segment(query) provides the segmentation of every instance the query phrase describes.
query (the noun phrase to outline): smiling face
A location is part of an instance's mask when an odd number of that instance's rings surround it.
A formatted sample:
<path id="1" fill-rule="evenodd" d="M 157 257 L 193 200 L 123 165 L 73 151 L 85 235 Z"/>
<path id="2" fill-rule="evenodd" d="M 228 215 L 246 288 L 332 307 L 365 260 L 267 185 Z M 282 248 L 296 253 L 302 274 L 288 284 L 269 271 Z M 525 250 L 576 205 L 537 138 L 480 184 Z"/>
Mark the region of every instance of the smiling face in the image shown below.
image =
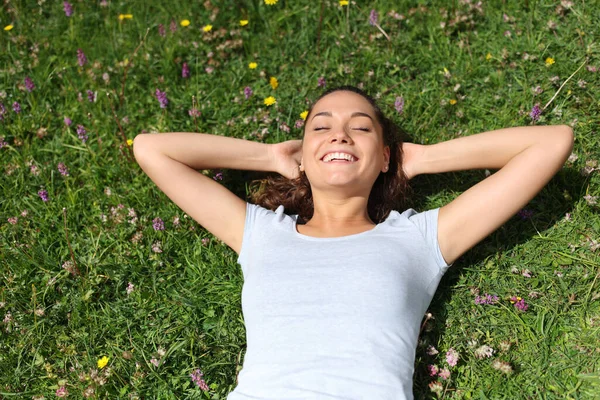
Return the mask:
<path id="1" fill-rule="evenodd" d="M 381 172 L 385 172 L 390 159 L 390 148 L 384 144 L 382 128 L 369 101 L 360 95 L 350 91 L 336 91 L 320 99 L 313 107 L 306 123 L 303 141 L 302 166 L 310 182 L 313 193 L 320 190 L 330 191 L 332 186 L 347 188 L 346 195 L 364 195 L 367 199 L 375 181 Z M 354 156 L 354 161 L 324 161 L 322 157 L 331 152 L 345 153 Z"/>

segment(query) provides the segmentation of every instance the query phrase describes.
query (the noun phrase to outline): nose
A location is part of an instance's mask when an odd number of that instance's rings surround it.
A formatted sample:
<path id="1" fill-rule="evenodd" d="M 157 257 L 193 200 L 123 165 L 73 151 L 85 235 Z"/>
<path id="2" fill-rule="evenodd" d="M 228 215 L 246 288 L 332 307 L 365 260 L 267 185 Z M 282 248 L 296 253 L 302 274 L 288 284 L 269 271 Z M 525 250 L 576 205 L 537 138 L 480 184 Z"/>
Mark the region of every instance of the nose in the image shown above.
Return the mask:
<path id="1" fill-rule="evenodd" d="M 346 128 L 339 128 L 334 131 L 331 135 L 329 139 L 331 143 L 332 142 L 335 141 L 348 143 L 352 141 L 351 137 L 348 134 Z"/>

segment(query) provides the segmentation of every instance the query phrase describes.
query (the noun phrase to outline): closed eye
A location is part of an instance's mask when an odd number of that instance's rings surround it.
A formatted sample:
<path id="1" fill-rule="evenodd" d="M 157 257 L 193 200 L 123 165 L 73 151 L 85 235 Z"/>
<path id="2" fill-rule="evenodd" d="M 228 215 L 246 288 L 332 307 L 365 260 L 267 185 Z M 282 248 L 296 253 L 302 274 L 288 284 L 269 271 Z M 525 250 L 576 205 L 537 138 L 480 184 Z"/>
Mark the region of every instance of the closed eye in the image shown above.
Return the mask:
<path id="1" fill-rule="evenodd" d="M 372 130 L 369 128 L 352 128 L 355 130 L 359 130 L 367 132 L 369 132 Z M 326 127 L 317 127 L 319 128 L 314 128 L 315 131 L 326 129 L 330 129 Z"/>

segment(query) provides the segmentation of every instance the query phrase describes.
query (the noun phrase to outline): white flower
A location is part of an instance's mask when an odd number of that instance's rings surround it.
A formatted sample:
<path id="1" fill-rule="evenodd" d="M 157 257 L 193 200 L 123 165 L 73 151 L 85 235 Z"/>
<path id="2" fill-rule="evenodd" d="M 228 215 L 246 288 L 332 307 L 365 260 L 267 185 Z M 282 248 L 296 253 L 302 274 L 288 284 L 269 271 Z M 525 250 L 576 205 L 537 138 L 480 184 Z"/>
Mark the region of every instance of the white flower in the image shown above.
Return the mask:
<path id="1" fill-rule="evenodd" d="M 488 358 L 492 356 L 494 352 L 493 348 L 487 345 L 483 345 L 474 351 L 475 356 L 480 359 L 484 358 Z"/>

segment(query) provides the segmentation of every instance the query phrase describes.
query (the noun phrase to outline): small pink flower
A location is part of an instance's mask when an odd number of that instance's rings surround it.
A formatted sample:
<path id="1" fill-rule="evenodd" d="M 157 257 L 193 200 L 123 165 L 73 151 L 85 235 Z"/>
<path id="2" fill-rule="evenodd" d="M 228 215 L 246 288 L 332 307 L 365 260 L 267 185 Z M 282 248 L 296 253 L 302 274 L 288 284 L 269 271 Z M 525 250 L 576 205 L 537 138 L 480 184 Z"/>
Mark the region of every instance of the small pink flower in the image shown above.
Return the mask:
<path id="1" fill-rule="evenodd" d="M 446 355 L 446 359 L 447 363 L 451 366 L 456 366 L 458 361 L 459 355 L 459 353 L 455 350 L 452 348 L 451 348 L 447 351 Z"/>
<path id="2" fill-rule="evenodd" d="M 149 361 L 156 367 L 160 366 L 159 365 L 159 361 L 155 358 L 154 357 Z"/>
<path id="3" fill-rule="evenodd" d="M 439 369 L 436 365 L 428 365 L 427 368 L 429 375 L 430 376 L 434 376 L 438 373 Z"/>
<path id="4" fill-rule="evenodd" d="M 434 346 L 430 345 L 427 348 L 426 353 L 429 355 L 435 355 L 439 353 L 437 349 Z"/>
<path id="5" fill-rule="evenodd" d="M 68 395 L 68 391 L 66 387 L 64 386 L 60 386 L 56 391 L 55 395 L 58 397 L 67 397 Z"/>
<path id="6" fill-rule="evenodd" d="M 443 379 L 446 380 L 450 378 L 450 371 L 446 368 L 445 367 L 439 372 L 439 376 Z"/>

